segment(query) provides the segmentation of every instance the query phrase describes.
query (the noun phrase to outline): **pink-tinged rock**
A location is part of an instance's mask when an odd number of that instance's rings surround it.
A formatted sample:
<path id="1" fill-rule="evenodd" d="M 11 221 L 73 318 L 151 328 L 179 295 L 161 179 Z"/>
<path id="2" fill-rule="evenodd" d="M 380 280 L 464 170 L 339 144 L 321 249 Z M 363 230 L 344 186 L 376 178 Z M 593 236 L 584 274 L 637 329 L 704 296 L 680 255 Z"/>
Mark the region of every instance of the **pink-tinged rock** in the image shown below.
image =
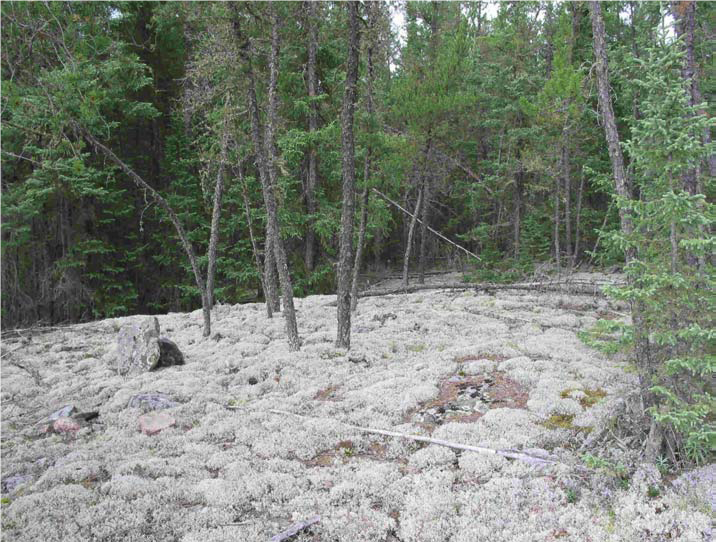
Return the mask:
<path id="1" fill-rule="evenodd" d="M 52 428 L 55 432 L 60 433 L 71 433 L 73 434 L 80 430 L 80 424 L 72 418 L 66 417 L 60 417 L 52 423 Z"/>
<path id="2" fill-rule="evenodd" d="M 166 413 L 162 412 L 150 412 L 139 417 L 139 424 L 141 432 L 147 435 L 153 435 L 158 433 L 163 430 L 175 425 L 176 421 L 173 417 Z"/>

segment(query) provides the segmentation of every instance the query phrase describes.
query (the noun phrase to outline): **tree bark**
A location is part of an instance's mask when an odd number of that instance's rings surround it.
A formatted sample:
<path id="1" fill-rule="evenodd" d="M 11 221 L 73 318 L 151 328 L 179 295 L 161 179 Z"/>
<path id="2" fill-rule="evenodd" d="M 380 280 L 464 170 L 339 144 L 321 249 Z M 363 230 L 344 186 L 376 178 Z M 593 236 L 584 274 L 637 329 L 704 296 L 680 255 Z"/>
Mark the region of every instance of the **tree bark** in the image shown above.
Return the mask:
<path id="1" fill-rule="evenodd" d="M 216 256 L 219 234 L 219 228 L 224 187 L 229 135 L 228 117 L 229 113 L 229 102 L 227 97 L 222 127 L 220 158 L 220 162 L 218 167 L 217 178 L 215 187 L 208 254 L 207 279 L 206 287 L 209 310 L 213 309 L 214 297 L 214 290 L 216 263 Z"/>
<path id="2" fill-rule="evenodd" d="M 275 144 L 275 132 L 277 121 L 278 97 L 277 93 L 279 53 L 280 42 L 279 35 L 279 19 L 274 5 L 270 3 L 271 11 L 271 51 L 269 64 L 270 76 L 268 91 L 268 105 L 265 142 L 268 161 L 267 167 L 268 173 L 268 185 L 265 194 L 265 202 L 268 215 L 268 219 L 271 224 L 273 248 L 283 299 L 283 312 L 288 342 L 290 351 L 300 351 L 300 342 L 293 299 L 293 293 L 287 259 L 280 233 L 278 218 L 278 208 L 275 192 L 277 184 L 277 152 Z"/>
<path id="3" fill-rule="evenodd" d="M 252 247 L 252 250 L 261 287 L 263 293 L 265 296 L 265 287 L 263 269 L 259 255 L 252 222 L 250 204 L 246 183 L 243 177 L 241 166 L 239 166 L 239 175 L 242 188 L 242 193 L 250 239 Z"/>
<path id="4" fill-rule="evenodd" d="M 575 224 L 575 238 L 573 256 L 572 267 L 576 266 L 579 260 L 580 240 L 580 234 L 581 214 L 583 194 L 584 184 L 584 172 L 582 171 L 580 175 L 580 182 L 577 196 Z"/>
<path id="5" fill-rule="evenodd" d="M 361 196 L 361 209 L 358 238 L 351 284 L 351 312 L 356 312 L 358 299 L 358 280 L 361 266 L 366 234 L 369 197 L 369 187 L 371 170 L 372 148 L 369 141 L 366 151 L 363 180 L 364 184 L 363 192 Z M 370 126 L 373 126 L 374 105 L 373 100 L 373 89 L 374 75 L 373 54 L 376 41 L 376 4 L 367 4 L 368 14 L 369 42 L 367 49 L 367 69 L 368 73 L 366 89 L 366 108 L 369 118 Z"/>
<path id="6" fill-rule="evenodd" d="M 572 236 L 571 213 L 571 187 L 570 164 L 570 159 L 568 143 L 569 141 L 569 130 L 565 128 L 564 133 L 562 150 L 563 154 L 562 164 L 563 166 L 564 192 L 564 207 L 565 229 L 565 253 L 568 265 L 571 271 L 572 259 Z"/>
<path id="7" fill-rule="evenodd" d="M 367 184 L 363 190 L 361 197 L 361 210 L 357 245 L 356 250 L 355 259 L 352 277 L 351 294 L 351 312 L 355 312 L 357 308 L 358 298 L 358 283 L 364 247 L 367 225 L 367 214 L 369 199 L 369 190 Z M 370 167 L 370 149 L 367 150 L 368 154 L 366 158 L 365 172 L 367 180 Z"/>
<path id="8" fill-rule="evenodd" d="M 403 263 L 403 270 L 402 283 L 403 287 L 407 287 L 408 285 L 409 263 L 415 227 L 418 215 L 420 211 L 423 197 L 423 183 L 421 182 L 417 198 L 415 209 L 412 215 L 406 243 L 405 252 Z"/>
<path id="9" fill-rule="evenodd" d="M 432 179 L 430 175 L 426 173 L 423 185 L 423 199 L 421 208 L 420 237 L 420 241 L 418 267 L 418 283 L 424 284 L 425 263 L 427 247 L 427 232 L 429 213 L 429 205 L 431 194 L 431 183 Z"/>
<path id="10" fill-rule="evenodd" d="M 521 223 L 522 192 L 523 188 L 522 183 L 522 177 L 523 173 L 520 169 L 515 176 L 515 185 L 513 205 L 514 209 L 513 210 L 514 217 L 513 226 L 513 254 L 516 261 L 520 258 Z"/>
<path id="11" fill-rule="evenodd" d="M 596 71 L 599 107 L 601 111 L 617 195 L 624 201 L 630 200 L 631 196 L 628 185 L 610 93 L 605 29 L 601 3 L 597 1 L 591 1 L 590 5 L 593 33 L 593 43 L 596 62 Z M 654 372 L 651 361 L 648 331 L 641 302 L 634 302 L 631 307 L 634 330 L 635 354 L 639 374 L 640 386 L 645 405 L 649 407 L 656 404 L 657 399 L 649 390 L 651 386 Z M 646 456 L 650 460 L 655 460 L 660 450 L 662 441 L 659 424 L 652 423 Z M 629 238 L 634 230 L 631 212 L 623 205 L 619 205 L 619 211 L 621 232 Z M 636 257 L 636 248 L 628 242 L 625 252 L 625 259 L 628 266 Z"/>
<path id="12" fill-rule="evenodd" d="M 317 11 L 320 4 L 314 1 L 309 1 L 305 4 L 309 38 L 307 72 L 307 89 L 310 102 L 308 119 L 309 127 L 309 132 L 313 137 L 318 129 L 318 106 L 315 100 L 318 93 L 318 82 L 316 68 L 317 45 L 318 41 L 317 32 Z M 308 215 L 313 216 L 317 211 L 315 195 L 318 186 L 317 167 L 317 152 L 315 142 L 311 141 L 308 157 L 308 168 L 306 188 L 306 203 Z M 313 227 L 313 218 L 309 218 L 305 244 L 305 267 L 310 273 L 314 268 L 315 244 L 315 233 Z"/>
<path id="13" fill-rule="evenodd" d="M 244 75 L 247 81 L 247 97 L 249 113 L 251 124 L 251 135 L 256 157 L 256 163 L 265 201 L 267 197 L 267 189 L 269 182 L 263 139 L 261 135 L 260 120 L 256 90 L 256 82 L 253 68 L 251 44 L 249 39 L 243 34 L 240 23 L 241 17 L 237 2 L 230 2 L 233 19 L 233 31 L 236 41 L 239 55 L 244 63 Z M 264 280 L 267 316 L 271 318 L 274 311 L 280 310 L 280 303 L 278 293 L 278 286 L 275 271 L 275 260 L 274 256 L 272 222 L 267 219 L 266 232 L 266 238 L 264 252 Z"/>
<path id="14" fill-rule="evenodd" d="M 337 331 L 336 348 L 350 348 L 351 319 L 350 305 L 352 267 L 353 261 L 353 227 L 355 199 L 355 165 L 353 125 L 355 104 L 357 92 L 359 45 L 359 5 L 357 1 L 348 1 L 349 21 L 349 47 L 345 85 L 341 115 L 342 141 L 342 207 L 339 258 L 337 273 Z"/>
<path id="15" fill-rule="evenodd" d="M 697 1 L 686 1 L 672 2 L 672 12 L 676 21 L 676 34 L 683 42 L 685 56 L 682 71 L 682 77 L 686 83 L 690 106 L 698 106 L 704 102 L 700 89 L 696 56 L 696 17 Z M 693 195 L 699 192 L 697 168 L 686 171 L 683 178 L 684 190 Z M 712 154 L 706 159 L 710 177 L 716 176 L 716 155 Z M 702 135 L 702 140 L 705 146 L 711 143 L 711 132 L 707 126 Z M 707 113 L 701 108 L 698 112 L 701 116 Z"/>
<path id="16" fill-rule="evenodd" d="M 625 200 L 632 199 L 627 186 L 627 180 L 622 151 L 620 146 L 615 117 L 609 89 L 608 65 L 604 22 L 602 14 L 602 8 L 601 3 L 593 0 L 590 4 L 592 19 L 594 50 L 595 54 L 599 106 L 602 116 L 607 144 L 612 168 L 616 192 L 619 197 Z M 632 214 L 621 205 L 619 211 L 621 230 L 626 235 L 632 235 L 633 229 Z M 634 248 L 627 248 L 626 259 L 628 263 L 635 257 Z"/>

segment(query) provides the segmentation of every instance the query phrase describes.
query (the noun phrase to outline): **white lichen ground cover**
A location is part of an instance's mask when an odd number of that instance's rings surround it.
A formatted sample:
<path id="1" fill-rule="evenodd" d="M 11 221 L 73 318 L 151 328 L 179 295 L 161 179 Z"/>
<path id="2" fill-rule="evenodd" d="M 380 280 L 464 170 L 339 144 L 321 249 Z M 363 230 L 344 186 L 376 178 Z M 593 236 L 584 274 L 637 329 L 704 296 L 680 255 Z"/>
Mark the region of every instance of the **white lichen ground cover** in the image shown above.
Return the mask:
<path id="1" fill-rule="evenodd" d="M 649 496 L 650 479 L 634 479 L 629 489 L 618 489 L 596 476 L 581 478 L 565 467 L 537 468 L 502 458 L 357 432 L 339 422 L 425 435 L 426 426 L 417 422 L 416 411 L 439 395 L 441 383 L 452 376 L 500 372 L 529 393 L 525 409 L 494 407 L 471 423 L 449 422 L 436 426 L 431 436 L 460 443 L 497 448 L 544 448 L 568 462 L 578 461 L 574 444 L 603 419 L 613 401 L 634 386 L 633 374 L 580 343 L 575 331 L 591 326 L 608 303 L 591 297 L 504 291 L 493 295 L 459 291 L 427 291 L 411 295 L 363 298 L 354 317 L 351 355 L 335 350 L 335 297 L 315 296 L 296 300 L 303 347 L 299 353 L 288 353 L 281 316 L 268 321 L 262 304 L 216 306 L 212 339 L 201 338 L 201 312 L 159 316 L 162 333 L 176 342 L 186 356 L 186 365 L 128 377 L 118 376 L 111 366 L 117 331 L 129 318 L 111 319 L 34 336 L 29 343 L 4 343 L 2 365 L 2 477 L 25 475 L 28 481 L 2 497 L 2 539 L 22 541 L 147 541 L 226 542 L 266 540 L 296 521 L 318 514 L 322 521 L 293 540 L 348 541 L 616 541 L 707 540 L 712 512 L 693 490 L 663 487 L 659 497 Z M 178 423 L 152 437 L 138 432 L 139 409 L 126 407 L 133 394 L 151 391 L 166 393 L 182 405 L 168 410 Z M 99 422 L 75 435 L 38 435 L 38 422 L 66 404 L 100 412 Z M 579 404 L 580 390 L 607 391 L 607 397 L 590 408 Z M 571 429 L 551 429 L 542 424 L 553 414 L 573 415 Z M 277 408 L 313 417 L 308 421 L 267 412 Z"/>

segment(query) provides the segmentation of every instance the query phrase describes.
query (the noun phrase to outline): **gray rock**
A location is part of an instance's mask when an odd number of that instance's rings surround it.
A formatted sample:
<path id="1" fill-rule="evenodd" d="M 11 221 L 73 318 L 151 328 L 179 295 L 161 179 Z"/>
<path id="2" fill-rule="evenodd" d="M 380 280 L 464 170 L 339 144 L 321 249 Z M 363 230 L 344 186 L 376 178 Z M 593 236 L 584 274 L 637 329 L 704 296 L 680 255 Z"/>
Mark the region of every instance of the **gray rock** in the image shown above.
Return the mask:
<path id="1" fill-rule="evenodd" d="M 2 480 L 1 489 L 3 494 L 12 493 L 18 487 L 31 481 L 32 481 L 32 476 L 25 474 L 16 474 L 6 478 Z"/>
<path id="2" fill-rule="evenodd" d="M 48 420 L 52 422 L 56 421 L 60 418 L 64 418 L 69 417 L 77 411 L 74 405 L 66 405 L 48 416 Z"/>
<path id="3" fill-rule="evenodd" d="M 156 367 L 160 359 L 159 326 L 157 317 L 149 317 L 127 324 L 120 329 L 118 337 L 116 367 L 119 374 L 125 374 L 148 371 Z"/>
<path id="4" fill-rule="evenodd" d="M 175 402 L 168 396 L 162 393 L 156 392 L 150 392 L 148 393 L 143 393 L 133 396 L 128 403 L 128 407 L 133 408 L 140 408 L 145 412 L 170 408 L 179 406 L 179 403 Z"/>
<path id="5" fill-rule="evenodd" d="M 176 365 L 183 365 L 185 362 L 183 354 L 174 342 L 165 337 L 159 337 L 160 359 L 156 367 L 166 367 Z"/>

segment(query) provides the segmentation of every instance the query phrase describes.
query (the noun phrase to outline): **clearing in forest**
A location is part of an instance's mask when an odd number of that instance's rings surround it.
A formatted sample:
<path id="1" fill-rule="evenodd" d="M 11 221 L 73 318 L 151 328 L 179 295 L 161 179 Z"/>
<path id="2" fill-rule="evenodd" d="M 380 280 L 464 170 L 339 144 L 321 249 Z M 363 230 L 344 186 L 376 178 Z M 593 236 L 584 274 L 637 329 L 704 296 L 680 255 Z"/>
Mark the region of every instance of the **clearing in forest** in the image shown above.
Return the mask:
<path id="1" fill-rule="evenodd" d="M 579 448 L 636 382 L 624 363 L 606 358 L 582 344 L 576 333 L 593 325 L 600 314 L 618 315 L 605 299 L 579 295 L 501 291 L 492 294 L 440 290 L 361 299 L 354 321 L 351 352 L 335 350 L 335 296 L 314 296 L 296 300 L 302 351 L 289 353 L 282 318 L 267 319 L 263 304 L 217 305 L 213 337 L 202 338 L 202 312 L 159 316 L 162 333 L 179 344 L 187 364 L 128 377 L 118 376 L 111 365 L 119 326 L 135 317 L 106 320 L 5 340 L 2 362 L 3 533 L 8 541 L 100 541 L 107 540 L 209 542 L 264 541 L 295 523 L 319 515 L 321 520 L 292 537 L 291 541 L 496 541 L 707 540 L 712 513 L 696 485 L 662 483 L 656 470 L 642 469 L 621 484 L 598 468 L 587 473 L 572 468 L 584 458 Z M 541 467 L 500 457 L 359 432 L 346 423 L 492 448 L 525 450 L 559 459 L 561 464 Z M 161 392 L 178 404 L 165 410 L 176 424 L 150 437 L 138 431 L 141 408 L 127 406 L 141 392 Z M 77 432 L 47 434 L 40 431 L 48 415 L 66 405 L 100 414 Z M 605 450 L 615 463 L 629 451 Z M 306 419 L 271 413 L 272 408 L 304 415 Z"/>

